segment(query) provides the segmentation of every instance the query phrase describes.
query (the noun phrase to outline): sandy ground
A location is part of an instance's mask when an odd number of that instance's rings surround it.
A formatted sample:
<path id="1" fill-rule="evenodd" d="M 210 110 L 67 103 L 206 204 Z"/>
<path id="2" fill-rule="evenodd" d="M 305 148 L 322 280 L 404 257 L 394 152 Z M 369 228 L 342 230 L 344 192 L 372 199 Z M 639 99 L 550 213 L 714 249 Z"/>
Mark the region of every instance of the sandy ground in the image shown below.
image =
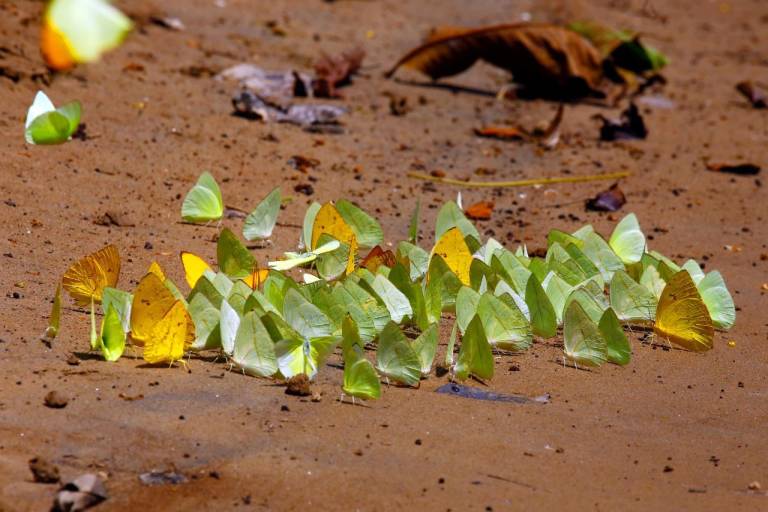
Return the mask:
<path id="1" fill-rule="evenodd" d="M 26 460 L 38 454 L 57 464 L 66 480 L 89 470 L 106 474 L 110 498 L 99 510 L 400 510 L 538 510 L 546 508 L 610 510 L 755 510 L 768 508 L 766 341 L 766 226 L 765 179 L 706 172 L 705 161 L 749 161 L 766 166 L 767 112 L 750 109 L 733 87 L 742 78 L 768 81 L 768 8 L 763 1 L 604 1 L 556 3 L 526 1 L 337 1 L 303 0 L 268 2 L 229 1 L 220 9 L 212 1 L 120 2 L 137 19 L 161 8 L 185 21 L 184 33 L 145 23 L 101 62 L 55 78 L 45 89 L 57 103 L 80 98 L 90 139 L 53 147 L 27 147 L 22 136 L 23 117 L 44 71 L 36 44 L 41 1 L 0 1 L 0 56 L 5 77 L 1 77 L 0 259 L 0 511 L 47 510 L 57 486 L 32 483 Z M 224 363 L 192 358 L 191 371 L 147 366 L 128 356 L 111 365 L 87 354 L 87 314 L 65 309 L 61 334 L 50 350 L 40 342 L 56 281 L 71 261 L 110 242 L 118 245 L 123 256 L 122 287 L 133 287 L 154 258 L 177 283 L 184 283 L 176 253 L 190 249 L 213 259 L 215 229 L 179 223 L 180 200 L 202 170 L 209 169 L 219 178 L 227 205 L 248 209 L 277 184 L 290 194 L 298 183 L 312 183 L 314 195 L 300 196 L 281 214 L 281 222 L 299 225 L 307 202 L 347 196 L 378 215 L 389 241 L 402 240 L 417 196 L 424 203 L 423 245 L 430 244 L 436 206 L 456 196 L 456 187 L 427 186 L 405 176 L 410 169 L 443 170 L 451 177 L 470 177 L 479 166 L 495 170 L 494 180 L 631 170 L 622 186 L 629 198 L 623 212 L 636 211 L 654 249 L 679 259 L 693 257 L 724 273 L 739 310 L 735 329 L 717 335 L 715 350 L 700 355 L 645 344 L 633 337 L 633 360 L 627 368 L 608 366 L 589 372 L 561 366 L 559 341 L 538 342 L 524 355 L 498 358 L 492 390 L 553 397 L 547 406 L 470 401 L 431 392 L 447 380 L 432 376 L 417 390 L 386 387 L 382 399 L 365 407 L 338 404 L 342 372 L 333 358 L 320 375 L 321 403 L 285 396 L 283 387 L 228 371 Z M 582 104 L 566 107 L 561 146 L 542 154 L 530 145 L 477 139 L 471 129 L 484 123 L 511 121 L 531 126 L 551 117 L 557 106 L 546 102 L 499 102 L 487 96 L 383 80 L 382 72 L 434 25 L 480 25 L 518 19 L 526 11 L 538 19 L 590 18 L 637 30 L 671 57 L 662 93 L 674 108 L 642 107 L 651 134 L 646 141 L 599 143 L 597 113 L 615 117 L 620 111 Z M 243 61 L 274 69 L 307 69 L 320 51 L 337 52 L 359 42 L 368 52 L 362 75 L 343 91 L 349 112 L 344 135 L 316 135 L 288 125 L 267 125 L 231 116 L 232 87 L 207 75 Z M 584 201 L 606 185 L 594 184 L 462 192 L 466 202 L 493 198 L 497 206 L 492 221 L 478 223 L 481 231 L 507 242 L 543 246 L 548 229 L 574 230 L 588 221 L 607 233 L 619 217 L 584 211 Z M 449 81 L 494 92 L 506 79 L 502 72 L 482 65 Z M 139 473 L 174 468 L 191 479 L 178 486 L 145 487 L 138 482 Z M 255 251 L 262 262 L 296 245 L 298 229 L 278 227 L 271 246 Z M 390 115 L 387 92 L 405 97 L 413 110 L 402 118 Z M 319 159 L 319 167 L 303 175 L 286 163 L 295 154 Z M 42 397 L 53 388 L 71 397 L 65 409 L 45 408 Z M 92 221 L 110 211 L 131 226 L 100 226 Z M 272 19 L 286 34 L 279 36 L 265 24 Z M 224 221 L 238 232 L 242 220 Z M 764 490 L 747 490 L 757 480 Z M 80 364 L 65 362 L 74 352 Z"/>

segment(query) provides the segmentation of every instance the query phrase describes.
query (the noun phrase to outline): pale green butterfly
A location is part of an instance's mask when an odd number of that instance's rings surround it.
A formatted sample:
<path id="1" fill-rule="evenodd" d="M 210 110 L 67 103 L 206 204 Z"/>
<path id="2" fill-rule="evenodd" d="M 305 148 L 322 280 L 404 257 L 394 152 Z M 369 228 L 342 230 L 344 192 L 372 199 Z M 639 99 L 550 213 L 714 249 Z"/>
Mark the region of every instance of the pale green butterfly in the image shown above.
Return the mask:
<path id="1" fill-rule="evenodd" d="M 607 308 L 604 312 L 598 324 L 598 328 L 606 343 L 606 351 L 607 359 L 611 362 L 622 366 L 629 363 L 631 355 L 631 348 L 617 316 L 612 308 Z"/>
<path id="2" fill-rule="evenodd" d="M 525 301 L 530 311 L 532 329 L 534 334 L 543 338 L 550 338 L 556 335 L 558 322 L 553 306 L 538 279 L 535 275 L 531 275 L 528 280 L 525 290 Z"/>
<path id="3" fill-rule="evenodd" d="M 126 335 L 119 316 L 116 309 L 111 305 L 109 306 L 102 322 L 100 340 L 99 344 L 103 355 L 106 361 L 114 362 L 118 360 L 124 352 L 126 339 Z"/>
<path id="4" fill-rule="evenodd" d="M 477 313 L 477 309 L 480 302 L 481 296 L 478 292 L 467 286 L 462 286 L 457 293 L 455 306 L 456 314 L 456 321 L 461 332 L 464 333 L 473 318 Z"/>
<path id="5" fill-rule="evenodd" d="M 513 301 L 507 303 L 490 293 L 485 293 L 481 297 L 477 307 L 477 315 L 480 317 L 487 340 L 492 346 L 503 350 L 522 351 L 530 347 L 533 336 L 531 325 L 522 312 L 517 307 Z"/>
<path id="6" fill-rule="evenodd" d="M 465 238 L 468 236 L 474 238 L 478 243 L 481 239 L 480 235 L 476 228 L 466 217 L 461 209 L 456 202 L 450 201 L 444 204 L 438 213 L 435 230 L 435 240 L 440 240 L 443 234 L 456 226 Z"/>
<path id="7" fill-rule="evenodd" d="M 593 230 L 592 226 L 588 225 L 573 233 L 585 242 L 582 248 L 583 252 L 599 270 L 605 282 L 609 282 L 615 271 L 625 269 L 624 263 L 616 254 L 609 244 L 598 234 Z"/>
<path id="8" fill-rule="evenodd" d="M 688 271 L 697 287 L 712 319 L 714 326 L 720 329 L 728 330 L 734 325 L 736 317 L 735 305 L 722 276 L 719 271 L 714 271 L 710 272 L 705 275 L 698 263 L 692 260 L 688 260 L 682 268 Z"/>
<path id="9" fill-rule="evenodd" d="M 281 204 L 281 194 L 280 189 L 278 186 L 268 194 L 245 219 L 243 230 L 243 236 L 247 241 L 268 239 L 271 235 L 276 224 Z"/>
<path id="10" fill-rule="evenodd" d="M 308 264 L 317 259 L 318 255 L 334 251 L 340 247 L 340 242 L 337 240 L 332 240 L 311 251 L 302 253 L 290 252 L 285 253 L 286 259 L 270 262 L 268 262 L 269 269 L 284 271 L 300 266 Z"/>
<path id="11" fill-rule="evenodd" d="M 413 311 L 408 297 L 397 288 L 386 278 L 382 275 L 377 275 L 370 285 L 375 292 L 385 305 L 393 321 L 400 324 L 405 317 L 413 317 Z"/>
<path id="12" fill-rule="evenodd" d="M 183 219 L 188 222 L 206 222 L 220 219 L 223 215 L 224 211 L 224 206 L 220 188 L 212 175 L 207 171 L 202 173 L 194 187 L 188 193 L 183 201 L 181 213 Z"/>
<path id="13" fill-rule="evenodd" d="M 287 379 L 299 374 L 306 374 L 311 380 L 315 377 L 321 365 L 339 342 L 339 337 L 330 336 L 308 339 L 303 339 L 299 336 L 294 336 L 277 341 L 274 345 L 278 368 L 281 374 Z"/>
<path id="14" fill-rule="evenodd" d="M 641 230 L 635 213 L 630 213 L 621 220 L 615 228 L 609 240 L 609 245 L 622 261 L 626 264 L 633 264 L 640 261 L 646 247 L 646 243 L 645 236 Z"/>
<path id="15" fill-rule="evenodd" d="M 597 325 L 585 312 L 578 300 L 573 300 L 565 311 L 563 332 L 564 340 L 564 357 L 576 364 L 595 367 L 607 362 L 607 349 L 606 342 Z"/>
<path id="16" fill-rule="evenodd" d="M 231 306 L 227 300 L 223 300 L 221 303 L 219 329 L 222 349 L 225 354 L 229 356 L 233 355 L 236 338 L 241 321 L 241 319 L 236 310 Z"/>
<path id="17" fill-rule="evenodd" d="M 418 386 L 421 375 L 421 360 L 396 323 L 390 321 L 380 333 L 376 355 L 376 367 L 381 374 L 388 378 L 409 386 Z"/>
<path id="18" fill-rule="evenodd" d="M 610 283 L 610 304 L 619 319 L 625 322 L 650 322 L 654 321 L 656 314 L 656 307 L 658 300 L 654 294 L 649 289 L 633 280 L 625 271 L 616 271 Z"/>
<path id="19" fill-rule="evenodd" d="M 469 323 L 463 336 L 458 356 L 455 364 L 453 368 L 453 375 L 460 380 L 465 380 L 471 375 L 481 379 L 492 379 L 494 372 L 494 362 L 491 347 L 486 337 L 480 317 L 476 315 Z"/>
<path id="20" fill-rule="evenodd" d="M 240 320 L 234 341 L 231 361 L 246 374 L 259 377 L 270 377 L 278 371 L 277 357 L 275 352 L 276 348 L 268 332 L 259 318 L 256 311 L 250 311 Z"/>
<path id="21" fill-rule="evenodd" d="M 377 220 L 347 200 L 343 199 L 339 199 L 335 204 L 336 209 L 355 234 L 356 239 L 360 247 L 373 247 L 379 244 L 383 239 L 383 231 Z"/>
<path id="22" fill-rule="evenodd" d="M 57 109 L 43 91 L 38 91 L 28 111 L 25 123 L 25 138 L 27 143 L 38 145 L 60 144 L 68 141 L 78 128 L 81 115 L 81 104 L 77 101 L 71 102 Z"/>
<path id="23" fill-rule="evenodd" d="M 248 277 L 253 274 L 258 265 L 253 255 L 230 229 L 224 228 L 219 235 L 217 243 L 217 261 L 219 270 L 231 278 L 235 279 Z"/>
<path id="24" fill-rule="evenodd" d="M 220 311 L 205 294 L 200 292 L 190 296 L 188 311 L 192 319 L 195 326 L 195 340 L 190 348 L 193 350 L 204 350 L 213 349 L 221 346 L 221 342 L 219 325 L 221 316 Z M 219 299 L 220 306 L 226 301 Z M 201 278 L 198 283 L 204 279 Z"/>
<path id="25" fill-rule="evenodd" d="M 555 273 L 550 271 L 545 278 L 542 284 L 555 312 L 558 325 L 562 325 L 565 307 L 565 303 L 568 297 L 575 288 L 567 283 Z"/>
<path id="26" fill-rule="evenodd" d="M 432 366 L 436 353 L 439 339 L 438 332 L 438 323 L 433 323 L 412 342 L 412 346 L 419 358 L 421 365 L 421 371 L 422 377 L 426 377 L 430 374 Z"/>
<path id="27" fill-rule="evenodd" d="M 352 318 L 347 315 L 342 325 L 343 339 L 342 343 L 344 367 L 343 382 L 342 388 L 343 392 L 354 397 L 365 399 L 378 399 L 381 395 L 381 384 L 372 363 L 364 356 L 356 324 Z"/>
<path id="28" fill-rule="evenodd" d="M 133 299 L 133 295 L 128 292 L 114 288 L 109 287 L 105 287 L 102 294 L 102 307 L 103 311 L 107 311 L 110 306 L 114 308 L 117 314 L 120 319 L 123 330 L 127 334 L 130 330 L 130 324 L 131 310 Z"/>
<path id="29" fill-rule="evenodd" d="M 323 206 L 317 202 L 313 202 L 307 209 L 304 216 L 300 238 L 299 249 L 303 251 L 310 248 L 314 223 L 318 213 Z"/>

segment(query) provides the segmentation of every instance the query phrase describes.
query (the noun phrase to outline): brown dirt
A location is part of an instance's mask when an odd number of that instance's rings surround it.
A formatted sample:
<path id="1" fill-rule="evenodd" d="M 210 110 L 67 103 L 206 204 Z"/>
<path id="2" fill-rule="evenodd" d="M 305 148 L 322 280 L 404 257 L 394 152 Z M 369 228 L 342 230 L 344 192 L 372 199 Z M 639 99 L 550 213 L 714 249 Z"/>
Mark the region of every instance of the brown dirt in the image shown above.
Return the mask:
<path id="1" fill-rule="evenodd" d="M 0 511 L 46 510 L 57 487 L 33 483 L 27 461 L 37 455 L 59 465 L 64 482 L 84 472 L 104 472 L 110 497 L 103 510 L 293 510 L 449 510 L 573 509 L 626 510 L 755 510 L 768 508 L 766 493 L 747 488 L 755 480 L 768 487 L 766 348 L 766 241 L 765 179 L 706 172 L 705 161 L 752 161 L 765 167 L 768 124 L 765 111 L 752 110 L 733 88 L 740 79 L 768 80 L 768 9 L 763 1 L 715 2 L 582 1 L 541 9 L 535 2 L 432 0 L 251 2 L 230 0 L 220 9 L 210 0 L 156 2 L 188 25 L 182 33 L 145 23 L 101 62 L 54 78 L 48 90 L 55 102 L 82 99 L 89 140 L 52 147 L 26 147 L 21 126 L 42 68 L 36 45 L 41 1 L 0 1 L 1 58 L 14 81 L 0 77 L 4 157 L 0 173 L 2 319 L 0 337 Z M 634 174 L 621 185 L 629 200 L 624 210 L 637 212 L 654 248 L 679 259 L 694 257 L 723 272 L 739 308 L 737 327 L 717 336 L 715 349 L 701 355 L 634 342 L 632 364 L 587 372 L 561 366 L 558 342 L 541 342 L 522 356 L 498 358 L 492 390 L 536 395 L 551 392 L 552 402 L 541 406 L 478 402 L 432 393 L 446 378 L 431 377 L 417 390 L 388 387 L 381 400 L 364 407 L 338 404 L 341 369 L 328 365 L 319 376 L 322 402 L 285 395 L 283 387 L 228 371 L 224 363 L 192 358 L 190 370 L 149 367 L 128 356 L 113 365 L 87 355 L 87 314 L 66 307 L 61 332 L 50 350 L 41 341 L 56 280 L 71 261 L 110 242 L 118 245 L 124 258 L 122 286 L 132 287 L 155 258 L 177 283 L 184 283 L 177 255 L 183 248 L 213 258 L 215 228 L 179 224 L 180 199 L 204 168 L 219 177 L 227 205 L 248 209 L 277 184 L 287 193 L 311 177 L 315 195 L 301 196 L 282 213 L 281 222 L 299 225 L 307 201 L 351 197 L 379 216 L 390 242 L 404 237 L 416 196 L 425 204 L 424 241 L 428 245 L 437 205 L 456 196 L 455 187 L 428 187 L 404 176 L 410 168 L 421 166 L 455 177 L 470 176 L 477 167 L 497 170 L 492 180 L 629 170 Z M 497 102 L 491 97 L 386 81 L 380 74 L 434 25 L 478 25 L 514 20 L 524 11 L 553 18 L 588 17 L 637 29 L 671 57 L 664 95 L 675 102 L 675 109 L 643 108 L 650 138 L 632 143 L 598 143 L 596 113 L 618 114 L 596 106 L 568 106 L 563 123 L 563 142 L 556 151 L 538 153 L 530 144 L 476 139 L 472 129 L 506 120 L 530 126 L 552 117 L 556 106 L 545 102 Z M 216 71 L 244 60 L 275 69 L 306 68 L 321 49 L 335 54 L 351 44 L 359 41 L 368 52 L 361 77 L 342 91 L 351 110 L 345 135 L 312 135 L 290 126 L 261 124 L 230 116 L 232 87 L 190 70 Z M 583 203 L 607 183 L 494 191 L 463 191 L 465 203 L 494 200 L 495 218 L 477 224 L 502 240 L 540 246 L 549 228 L 574 229 L 588 221 L 607 232 L 618 217 L 584 212 Z M 482 65 L 450 81 L 493 91 L 503 84 L 503 73 Z M 138 473 L 176 468 L 190 477 L 189 484 L 142 487 Z M 299 231 L 283 226 L 258 256 L 263 261 L 295 245 Z M 65 409 L 45 408 L 42 398 L 54 388 L 71 398 Z M 293 154 L 320 160 L 305 176 L 287 165 Z M 390 115 L 389 96 L 406 97 L 412 110 L 401 117 Z M 152 4 L 120 1 L 133 16 L 153 12 Z M 94 223 L 108 214 L 135 226 Z M 286 32 L 283 38 L 264 25 L 272 19 Z M 67 364 L 72 352 L 79 355 L 79 365 Z M 241 219 L 224 221 L 239 230 Z"/>

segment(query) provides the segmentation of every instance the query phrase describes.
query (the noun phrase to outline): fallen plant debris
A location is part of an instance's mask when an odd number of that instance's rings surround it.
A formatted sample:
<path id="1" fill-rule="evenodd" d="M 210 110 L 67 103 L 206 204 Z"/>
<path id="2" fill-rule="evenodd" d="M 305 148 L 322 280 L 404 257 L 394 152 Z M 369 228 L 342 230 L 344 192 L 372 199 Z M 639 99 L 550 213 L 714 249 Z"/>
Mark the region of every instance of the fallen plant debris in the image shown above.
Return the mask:
<path id="1" fill-rule="evenodd" d="M 493 201 L 480 201 L 469 206 L 465 209 L 465 213 L 468 218 L 474 220 L 490 220 L 492 215 L 495 204 Z"/>
<path id="2" fill-rule="evenodd" d="M 55 498 L 52 512 L 78 512 L 89 509 L 108 499 L 108 495 L 105 487 L 100 477 L 94 474 L 88 473 L 82 475 L 64 485 L 58 492 Z"/>
<path id="3" fill-rule="evenodd" d="M 437 183 L 460 186 L 468 188 L 501 188 L 544 185 L 562 183 L 571 183 L 586 182 L 606 180 L 613 180 L 628 177 L 632 173 L 626 172 L 622 172 L 608 173 L 599 175 L 577 176 L 567 176 L 544 178 L 538 178 L 510 181 L 483 181 L 461 180 L 444 177 L 438 177 L 427 174 L 411 171 L 407 175 L 412 178 L 429 181 Z"/>
<path id="4" fill-rule="evenodd" d="M 343 131 L 339 123 L 339 118 L 346 113 L 346 109 L 334 105 L 312 104 L 306 104 L 281 106 L 273 103 L 249 91 L 243 91 L 234 96 L 232 101 L 236 114 L 249 119 L 295 124 L 301 126 L 310 131 L 320 131 L 324 133 L 339 133 Z"/>
<path id="5" fill-rule="evenodd" d="M 598 51 L 589 41 L 572 31 L 555 25 L 519 23 L 470 29 L 450 27 L 435 30 L 424 44 L 408 52 L 386 73 L 385 77 L 392 77 L 399 67 L 408 67 L 425 73 L 433 80 L 458 74 L 468 69 L 479 59 L 508 71 L 512 74 L 516 83 L 523 87 L 529 95 L 562 99 L 572 99 L 587 96 L 603 97 L 600 87 L 603 80 L 603 60 Z"/>
<path id="6" fill-rule="evenodd" d="M 552 149 L 558 144 L 560 136 L 559 130 L 564 114 L 564 105 L 560 104 L 554 116 L 544 129 L 536 128 L 530 131 L 524 128 L 515 126 L 499 126 L 491 125 L 475 129 L 475 134 L 481 137 L 495 138 L 501 140 L 523 140 L 538 141 L 544 148 Z"/>
<path id="7" fill-rule="evenodd" d="M 176 485 L 186 483 L 189 479 L 184 475 L 173 470 L 165 471 L 152 470 L 152 471 L 140 474 L 139 479 L 141 483 L 148 486 L 171 485 Z"/>
<path id="8" fill-rule="evenodd" d="M 311 95 L 312 89 L 312 78 L 307 74 L 294 71 L 269 71 L 250 64 L 239 64 L 224 70 L 215 77 L 220 80 L 233 80 L 239 82 L 241 88 L 251 92 L 268 103 L 285 108 L 293 97 L 307 97 Z"/>
<path id="9" fill-rule="evenodd" d="M 41 457 L 34 457 L 28 461 L 30 471 L 32 472 L 33 478 L 36 483 L 44 483 L 48 484 L 53 483 L 58 483 L 60 480 L 60 473 L 58 467 Z"/>
<path id="10" fill-rule="evenodd" d="M 342 87 L 351 83 L 351 77 L 359 71 L 365 56 L 365 51 L 360 47 L 344 52 L 337 56 L 332 57 L 326 54 L 322 54 L 320 58 L 315 62 L 314 67 L 315 76 L 312 81 L 312 90 L 315 97 L 322 98 L 337 98 L 341 97 L 336 88 Z"/>
<path id="11" fill-rule="evenodd" d="M 600 129 L 600 140 L 607 141 L 615 141 L 641 139 L 646 139 L 648 132 L 645 123 L 637 107 L 634 103 L 630 103 L 629 107 L 623 111 L 619 120 L 612 120 L 600 115 L 598 118 L 602 120 L 602 125 Z"/>
<path id="12" fill-rule="evenodd" d="M 761 87 L 751 81 L 741 81 L 736 86 L 737 91 L 741 93 L 751 104 L 754 109 L 763 109 L 768 108 L 768 93 Z"/>
<path id="13" fill-rule="evenodd" d="M 750 163 L 726 164 L 728 163 L 708 163 L 706 167 L 709 171 L 751 176 L 758 175 L 761 171 L 761 167 L 757 165 Z"/>
<path id="14" fill-rule="evenodd" d="M 465 385 L 457 383 L 448 383 L 441 386 L 435 390 L 437 393 L 478 400 L 505 402 L 520 404 L 547 404 L 550 400 L 550 396 L 548 393 L 543 395 L 531 398 L 523 395 L 498 393 L 480 388 Z"/>
<path id="15" fill-rule="evenodd" d="M 285 393 L 289 395 L 300 396 L 308 396 L 312 395 L 312 391 L 309 379 L 306 374 L 301 373 L 301 374 L 296 375 L 287 380 Z"/>
<path id="16" fill-rule="evenodd" d="M 623 205 L 626 204 L 626 198 L 618 183 L 614 183 L 607 190 L 600 192 L 594 197 L 586 201 L 586 209 L 594 211 L 614 212 L 620 210 Z"/>

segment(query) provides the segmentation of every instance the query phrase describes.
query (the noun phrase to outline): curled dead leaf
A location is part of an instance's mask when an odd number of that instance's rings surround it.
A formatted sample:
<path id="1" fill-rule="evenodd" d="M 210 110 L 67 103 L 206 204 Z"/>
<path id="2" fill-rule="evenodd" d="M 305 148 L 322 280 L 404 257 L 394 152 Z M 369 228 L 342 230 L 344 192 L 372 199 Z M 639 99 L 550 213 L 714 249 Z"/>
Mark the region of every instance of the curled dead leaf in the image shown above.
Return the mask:
<path id="1" fill-rule="evenodd" d="M 598 91 L 603 78 L 602 57 L 597 49 L 583 37 L 565 28 L 553 25 L 528 23 L 518 23 L 468 29 L 449 28 L 436 30 L 425 43 L 407 53 L 384 75 L 390 77 L 402 66 L 418 70 L 430 76 L 433 80 L 458 74 L 469 68 L 479 59 L 511 72 L 516 82 L 526 88 L 531 94 L 542 97 L 573 98 L 588 96 L 604 96 Z"/>
<path id="2" fill-rule="evenodd" d="M 588 200 L 587 201 L 586 206 L 587 210 L 613 212 L 618 211 L 626 202 L 626 198 L 623 192 L 619 187 L 618 183 L 615 183 L 606 190 L 599 193 L 594 197 Z"/>
<path id="3" fill-rule="evenodd" d="M 323 53 L 314 65 L 315 71 L 315 77 L 312 81 L 312 87 L 315 97 L 330 98 L 336 98 L 340 96 L 336 90 L 336 88 L 350 83 L 352 75 L 358 72 L 365 56 L 365 51 L 360 48 L 356 48 L 333 57 Z"/>
<path id="4" fill-rule="evenodd" d="M 757 165 L 750 163 L 727 164 L 725 163 L 707 163 L 707 169 L 714 172 L 720 172 L 741 175 L 756 175 L 760 173 L 761 167 Z"/>

